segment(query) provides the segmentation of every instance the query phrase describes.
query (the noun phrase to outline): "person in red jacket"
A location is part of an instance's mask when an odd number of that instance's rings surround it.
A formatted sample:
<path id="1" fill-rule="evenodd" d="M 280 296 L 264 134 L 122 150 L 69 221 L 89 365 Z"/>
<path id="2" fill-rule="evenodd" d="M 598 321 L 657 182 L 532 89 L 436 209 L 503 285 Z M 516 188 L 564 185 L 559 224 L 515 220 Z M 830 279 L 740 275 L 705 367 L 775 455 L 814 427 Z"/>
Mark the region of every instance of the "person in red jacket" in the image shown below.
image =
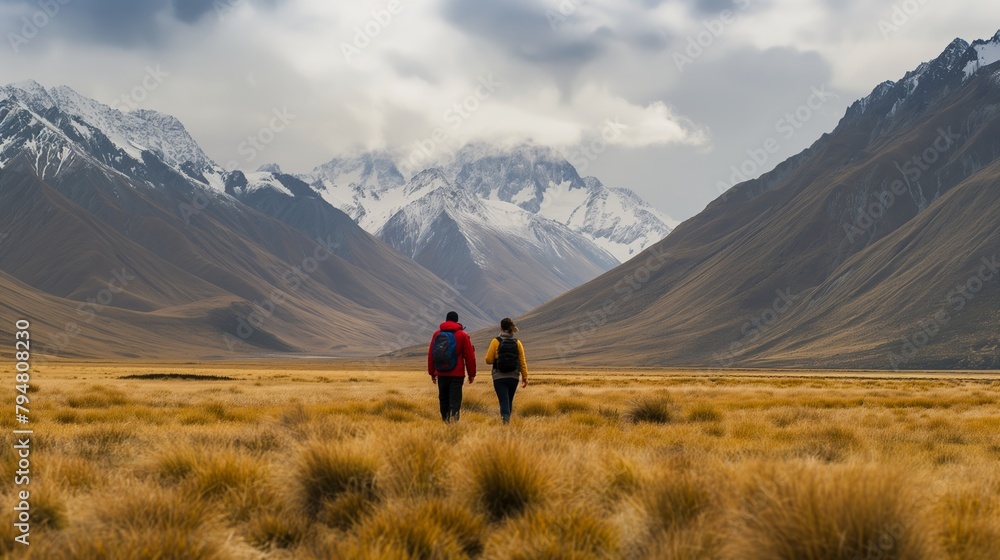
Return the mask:
<path id="1" fill-rule="evenodd" d="M 428 353 L 428 372 L 433 382 L 438 385 L 440 407 L 442 418 L 446 423 L 458 421 L 461 406 L 463 384 L 467 370 L 470 384 L 474 382 L 476 371 L 475 349 L 470 338 L 458 320 L 457 312 L 451 311 L 446 314 L 446 319 L 432 337 Z"/>

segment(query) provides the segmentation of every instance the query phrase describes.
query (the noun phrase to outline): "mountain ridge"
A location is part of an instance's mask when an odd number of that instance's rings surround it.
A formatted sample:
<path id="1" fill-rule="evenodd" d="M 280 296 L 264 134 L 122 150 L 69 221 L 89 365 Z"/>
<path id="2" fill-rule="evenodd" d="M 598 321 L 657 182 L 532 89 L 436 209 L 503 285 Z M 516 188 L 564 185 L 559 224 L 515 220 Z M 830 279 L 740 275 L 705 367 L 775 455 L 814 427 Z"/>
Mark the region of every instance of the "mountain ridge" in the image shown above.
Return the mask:
<path id="1" fill-rule="evenodd" d="M 1000 208 L 1000 161 L 1000 65 L 995 61 L 966 76 L 968 62 L 985 50 L 971 46 L 1000 45 L 1000 32 L 991 41 L 952 42 L 936 59 L 922 64 L 897 81 L 878 84 L 869 95 L 852 104 L 834 130 L 763 176 L 736 185 L 660 242 L 618 268 L 524 315 L 518 322 L 535 358 L 570 364 L 599 360 L 654 366 L 686 366 L 723 370 L 729 367 L 794 367 L 899 369 L 1000 367 L 998 320 L 1000 284 L 978 276 L 1000 246 L 995 218 Z M 666 255 L 655 271 L 647 261 L 655 255 Z M 642 278 L 636 290 L 622 289 Z M 482 331 L 473 338 L 484 340 L 490 331 Z M 973 285 L 975 294 L 960 288 Z"/>

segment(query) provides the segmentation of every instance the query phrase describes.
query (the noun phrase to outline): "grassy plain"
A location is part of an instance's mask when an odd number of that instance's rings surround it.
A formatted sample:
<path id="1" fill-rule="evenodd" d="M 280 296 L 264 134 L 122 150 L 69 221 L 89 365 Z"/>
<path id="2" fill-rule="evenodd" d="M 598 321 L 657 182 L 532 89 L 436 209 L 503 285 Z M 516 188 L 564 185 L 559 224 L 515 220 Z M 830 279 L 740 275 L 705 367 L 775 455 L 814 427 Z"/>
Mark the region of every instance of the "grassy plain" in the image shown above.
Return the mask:
<path id="1" fill-rule="evenodd" d="M 267 361 L 250 364 L 47 364 L 34 371 L 31 396 L 31 546 L 15 544 L 12 522 L 0 523 L 2 553 L 16 558 L 385 558 L 586 559 L 590 558 L 863 559 L 995 559 L 1000 543 L 1000 381 L 989 374 L 765 372 L 625 371 L 536 369 L 528 388 L 517 393 L 511 426 L 501 426 L 492 385 L 486 377 L 466 389 L 461 423 L 443 426 L 437 412 L 436 389 L 421 371 L 391 368 L 375 371 L 335 363 Z M 5 441 L 0 451 L 2 516 L 14 518 L 14 389 L 9 390 L 11 414 L 0 415 Z M 210 379 L 155 378 L 161 374 L 215 376 Z"/>

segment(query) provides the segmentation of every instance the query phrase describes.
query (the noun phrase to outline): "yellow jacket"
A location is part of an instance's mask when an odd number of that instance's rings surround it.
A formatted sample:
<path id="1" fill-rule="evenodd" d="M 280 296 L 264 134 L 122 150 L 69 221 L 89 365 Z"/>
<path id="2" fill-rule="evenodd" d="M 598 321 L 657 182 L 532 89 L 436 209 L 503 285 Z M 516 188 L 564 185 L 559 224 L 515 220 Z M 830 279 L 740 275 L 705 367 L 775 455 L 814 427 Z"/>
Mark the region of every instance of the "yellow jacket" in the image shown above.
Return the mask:
<path id="1" fill-rule="evenodd" d="M 528 370 L 524 348 L 520 340 L 516 340 L 519 352 L 519 366 L 521 379 L 526 381 L 528 376 Z M 493 365 L 496 359 L 499 346 L 499 341 L 495 337 L 491 342 L 485 358 L 486 365 Z"/>

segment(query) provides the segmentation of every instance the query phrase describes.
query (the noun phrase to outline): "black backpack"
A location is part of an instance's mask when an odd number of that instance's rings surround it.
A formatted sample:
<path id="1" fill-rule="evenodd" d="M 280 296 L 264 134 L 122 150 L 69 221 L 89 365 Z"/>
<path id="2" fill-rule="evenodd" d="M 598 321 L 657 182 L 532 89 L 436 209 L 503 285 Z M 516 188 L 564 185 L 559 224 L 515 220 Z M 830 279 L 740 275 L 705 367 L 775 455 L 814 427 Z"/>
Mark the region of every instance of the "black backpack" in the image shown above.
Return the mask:
<path id="1" fill-rule="evenodd" d="M 448 372 L 457 367 L 458 359 L 457 361 L 456 339 L 453 331 L 441 331 L 437 336 L 434 341 L 432 356 L 434 367 L 439 372 Z"/>
<path id="2" fill-rule="evenodd" d="M 511 338 L 497 337 L 498 345 L 497 355 L 495 363 L 496 370 L 501 373 L 513 373 L 519 370 L 519 357 L 520 357 L 517 339 Z"/>

